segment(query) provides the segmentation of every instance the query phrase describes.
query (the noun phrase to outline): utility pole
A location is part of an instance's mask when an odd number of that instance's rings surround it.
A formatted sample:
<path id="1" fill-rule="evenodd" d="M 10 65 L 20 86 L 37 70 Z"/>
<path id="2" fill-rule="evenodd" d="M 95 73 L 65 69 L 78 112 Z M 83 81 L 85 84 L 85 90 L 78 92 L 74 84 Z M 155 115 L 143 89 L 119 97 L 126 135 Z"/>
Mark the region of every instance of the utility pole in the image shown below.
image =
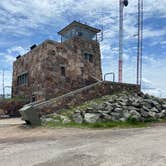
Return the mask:
<path id="1" fill-rule="evenodd" d="M 119 69 L 118 73 L 119 77 L 119 82 L 122 82 L 123 72 L 123 9 L 125 5 L 127 8 L 128 4 L 128 0 L 119 0 Z"/>
<path id="2" fill-rule="evenodd" d="M 3 100 L 5 97 L 5 91 L 4 78 L 4 69 L 2 72 L 2 86 L 3 90 L 2 88 L 3 92 Z"/>

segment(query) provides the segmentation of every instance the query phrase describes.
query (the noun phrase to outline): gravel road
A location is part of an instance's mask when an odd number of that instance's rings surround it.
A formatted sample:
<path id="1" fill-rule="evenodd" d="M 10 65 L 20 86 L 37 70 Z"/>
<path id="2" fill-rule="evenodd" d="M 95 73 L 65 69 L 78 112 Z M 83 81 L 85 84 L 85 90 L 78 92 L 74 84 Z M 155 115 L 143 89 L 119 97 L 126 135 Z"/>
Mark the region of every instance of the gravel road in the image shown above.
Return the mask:
<path id="1" fill-rule="evenodd" d="M 64 129 L 66 128 L 60 129 L 34 128 L 25 128 L 19 124 L 11 125 L 5 125 L 0 127 L 0 165 L 3 166 L 166 166 L 166 124 L 161 124 L 146 128 L 134 129 L 111 129 L 101 130 L 79 129 Z"/>

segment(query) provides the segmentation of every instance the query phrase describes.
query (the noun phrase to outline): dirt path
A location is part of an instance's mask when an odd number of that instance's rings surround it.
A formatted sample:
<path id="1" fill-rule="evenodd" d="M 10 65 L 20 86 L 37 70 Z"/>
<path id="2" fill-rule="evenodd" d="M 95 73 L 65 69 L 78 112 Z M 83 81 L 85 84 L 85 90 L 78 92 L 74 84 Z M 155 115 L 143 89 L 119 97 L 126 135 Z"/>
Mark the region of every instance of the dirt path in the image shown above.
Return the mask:
<path id="1" fill-rule="evenodd" d="M 99 130 L 77 129 L 58 129 L 36 128 L 33 129 L 29 128 L 21 127 L 20 125 L 0 127 L 0 165 L 5 166 L 34 166 L 32 165 L 41 166 L 166 166 L 166 124 L 165 124 L 155 126 L 146 128 L 136 129 L 115 129 Z"/>
<path id="2" fill-rule="evenodd" d="M 24 123 L 24 121 L 23 121 L 19 118 L 11 118 L 7 119 L 0 119 L 0 127 L 4 127 L 14 125 L 19 125 Z"/>

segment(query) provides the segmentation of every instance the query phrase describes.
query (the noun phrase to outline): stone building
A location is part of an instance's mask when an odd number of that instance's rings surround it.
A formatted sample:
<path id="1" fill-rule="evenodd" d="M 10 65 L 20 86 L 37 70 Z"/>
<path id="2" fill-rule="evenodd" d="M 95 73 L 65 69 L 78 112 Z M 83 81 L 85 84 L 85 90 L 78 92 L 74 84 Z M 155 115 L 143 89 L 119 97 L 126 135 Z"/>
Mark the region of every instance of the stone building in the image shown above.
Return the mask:
<path id="1" fill-rule="evenodd" d="M 97 81 L 98 80 L 102 80 L 101 61 L 100 47 L 97 38 L 97 34 L 100 30 L 79 22 L 74 21 L 70 24 L 57 33 L 61 36 L 61 42 L 57 42 L 52 40 L 47 40 L 37 46 L 34 44 L 29 52 L 22 56 L 18 56 L 15 61 L 13 65 L 12 95 L 14 97 L 23 97 L 31 101 L 35 101 L 44 99 L 48 99 L 62 95 L 76 89 L 80 88 Z"/>

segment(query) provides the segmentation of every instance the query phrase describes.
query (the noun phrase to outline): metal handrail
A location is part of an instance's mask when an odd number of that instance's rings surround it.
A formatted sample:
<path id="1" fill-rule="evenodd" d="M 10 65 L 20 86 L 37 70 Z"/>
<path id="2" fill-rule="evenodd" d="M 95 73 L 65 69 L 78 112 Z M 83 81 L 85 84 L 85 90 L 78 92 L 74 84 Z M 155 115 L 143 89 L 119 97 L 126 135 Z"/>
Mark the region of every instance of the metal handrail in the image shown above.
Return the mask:
<path id="1" fill-rule="evenodd" d="M 106 76 L 109 75 L 113 75 L 113 82 L 115 82 L 115 73 L 113 72 L 108 72 L 110 73 L 105 73 L 104 76 L 104 81 L 106 81 Z"/>

